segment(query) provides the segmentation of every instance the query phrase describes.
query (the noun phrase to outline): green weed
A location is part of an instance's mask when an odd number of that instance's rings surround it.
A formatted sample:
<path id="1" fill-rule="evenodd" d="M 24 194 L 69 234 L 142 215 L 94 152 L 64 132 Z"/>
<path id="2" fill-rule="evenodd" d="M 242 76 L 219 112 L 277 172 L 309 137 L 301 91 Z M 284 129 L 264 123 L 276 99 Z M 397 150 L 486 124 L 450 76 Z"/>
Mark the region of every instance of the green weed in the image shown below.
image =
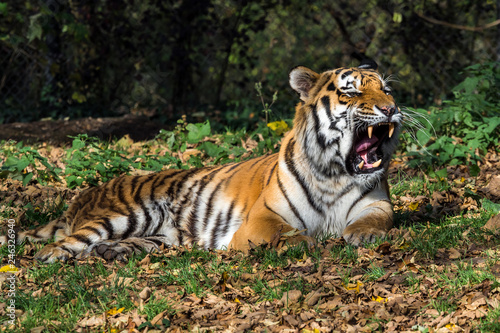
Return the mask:
<path id="1" fill-rule="evenodd" d="M 455 303 L 450 303 L 450 299 L 447 297 L 439 297 L 436 299 L 432 299 L 431 297 L 429 307 L 433 308 L 439 312 L 440 314 L 449 313 L 450 313 L 456 310 L 457 306 Z"/>
<path id="2" fill-rule="evenodd" d="M 429 113 L 425 110 L 410 110 L 412 114 L 421 115 L 429 121 L 422 123 L 421 129 L 416 132 L 413 143 L 405 145 L 407 156 L 412 157 L 408 163 L 411 168 L 422 167 L 430 172 L 432 176 L 446 177 L 446 166 L 455 165 L 468 165 L 470 174 L 475 177 L 480 171 L 477 163 L 490 147 L 499 147 L 500 139 L 500 118 L 498 111 L 500 104 L 500 100 L 498 92 L 500 87 L 500 68 L 493 62 L 480 65 L 475 65 L 467 68 L 469 76 L 452 90 L 455 96 L 454 100 L 445 100 L 442 108 L 432 107 Z M 445 167 L 436 172 L 435 167 Z"/>
<path id="3" fill-rule="evenodd" d="M 368 270 L 365 270 L 365 278 L 369 281 L 374 281 L 380 278 L 386 274 L 384 273 L 386 273 L 384 269 L 376 264 L 377 263 L 372 262 Z"/>
<path id="4" fill-rule="evenodd" d="M 35 177 L 40 184 L 45 184 L 49 181 L 60 181 L 59 175 L 62 169 L 55 167 L 49 163 L 45 157 L 41 156 L 37 150 L 29 146 L 24 146 L 22 142 L 16 143 L 12 141 L 2 142 L 0 149 L 5 158 L 5 159 L 0 167 L 0 179 L 8 177 L 12 179 L 22 181 L 24 187 Z"/>
<path id="5" fill-rule="evenodd" d="M 67 184 L 69 188 L 73 188 L 77 186 L 81 186 L 83 182 L 93 186 L 98 185 L 100 180 L 105 182 L 130 171 L 132 167 L 139 168 L 140 164 L 131 160 L 126 157 L 126 152 L 113 149 L 107 144 L 95 138 L 89 137 L 84 133 L 73 138 L 72 147 L 67 151 L 65 160 L 66 166 L 65 172 Z"/>
<path id="6" fill-rule="evenodd" d="M 358 255 L 357 250 L 354 246 L 350 245 L 340 246 L 342 245 L 338 245 L 333 247 L 330 251 L 332 258 L 342 264 L 353 264 L 353 265 L 358 263 Z"/>

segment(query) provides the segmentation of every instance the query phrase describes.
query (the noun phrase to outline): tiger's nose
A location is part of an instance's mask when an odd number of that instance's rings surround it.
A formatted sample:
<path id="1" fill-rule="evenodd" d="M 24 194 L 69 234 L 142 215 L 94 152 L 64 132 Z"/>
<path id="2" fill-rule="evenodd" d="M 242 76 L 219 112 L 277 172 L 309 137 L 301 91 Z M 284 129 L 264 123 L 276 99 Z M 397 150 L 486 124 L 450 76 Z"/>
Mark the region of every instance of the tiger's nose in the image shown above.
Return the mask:
<path id="1" fill-rule="evenodd" d="M 378 108 L 387 116 L 391 116 L 396 113 L 397 113 L 397 107 L 394 105 L 386 105 L 384 106 L 379 106 Z"/>

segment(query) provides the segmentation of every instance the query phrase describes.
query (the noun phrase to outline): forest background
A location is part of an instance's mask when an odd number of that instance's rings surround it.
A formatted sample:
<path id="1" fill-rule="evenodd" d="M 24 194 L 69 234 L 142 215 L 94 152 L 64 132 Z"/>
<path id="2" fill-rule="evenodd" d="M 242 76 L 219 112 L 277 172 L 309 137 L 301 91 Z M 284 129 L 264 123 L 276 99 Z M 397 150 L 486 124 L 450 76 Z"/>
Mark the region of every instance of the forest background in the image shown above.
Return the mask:
<path id="1" fill-rule="evenodd" d="M 144 114 L 164 122 L 179 119 L 182 114 L 205 117 L 215 115 L 221 123 L 235 127 L 250 126 L 263 117 L 254 111 L 260 103 L 254 88 L 255 83 L 262 82 L 263 94 L 270 96 L 278 90 L 279 96 L 274 106 L 276 119 L 291 118 L 296 97 L 288 86 L 288 73 L 294 66 L 303 65 L 318 71 L 345 66 L 357 66 L 362 58 L 373 58 L 379 65 L 380 72 L 392 78 L 395 97 L 401 106 L 422 107 L 441 104 L 443 100 L 453 96 L 452 88 L 464 79 L 464 68 L 474 64 L 498 61 L 500 57 L 500 6 L 498 1 L 359 0 L 311 1 L 306 5 L 300 0 L 237 1 L 231 0 L 134 1 L 109 0 L 95 1 L 29 0 L 0 2 L 0 123 L 52 119 Z"/>

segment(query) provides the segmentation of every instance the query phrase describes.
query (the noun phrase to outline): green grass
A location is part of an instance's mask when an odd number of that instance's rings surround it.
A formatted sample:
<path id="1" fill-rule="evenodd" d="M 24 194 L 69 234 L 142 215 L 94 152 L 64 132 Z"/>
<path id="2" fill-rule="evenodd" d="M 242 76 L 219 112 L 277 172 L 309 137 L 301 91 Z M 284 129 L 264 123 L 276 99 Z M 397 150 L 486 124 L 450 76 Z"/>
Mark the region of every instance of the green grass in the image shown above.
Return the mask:
<path id="1" fill-rule="evenodd" d="M 452 294 L 458 292 L 464 287 L 470 287 L 479 284 L 485 280 L 496 281 L 495 275 L 488 271 L 475 268 L 471 263 L 459 261 L 454 268 L 449 267 L 445 267 L 442 271 L 439 272 L 433 271 L 426 273 L 435 280 L 436 287 L 441 288 L 446 292 Z M 498 282 L 494 283 L 498 286 Z"/>
<path id="2" fill-rule="evenodd" d="M 336 245 L 330 249 L 330 253 L 332 258 L 342 264 L 356 264 L 358 259 L 357 249 L 353 246 L 351 245 L 339 246 L 341 245 Z"/>
<path id="3" fill-rule="evenodd" d="M 482 319 L 480 324 L 478 328 L 481 332 L 500 332 L 500 307 L 498 307 L 498 308 L 490 310 L 486 316 Z"/>
<path id="4" fill-rule="evenodd" d="M 365 278 L 369 281 L 374 281 L 382 277 L 386 274 L 386 272 L 383 267 L 381 267 L 375 263 L 373 261 L 370 265 L 369 269 L 365 270 Z"/>
<path id="5" fill-rule="evenodd" d="M 413 231 L 415 236 L 410 240 L 410 247 L 416 249 L 420 255 L 430 258 L 434 258 L 438 249 L 461 248 L 467 247 L 474 242 L 486 242 L 486 235 L 491 235 L 491 232 L 480 229 L 492 215 L 488 212 L 483 210 L 478 212 L 477 216 L 469 218 L 463 216 L 455 217 L 445 217 L 440 221 L 429 223 L 425 225 L 417 224 L 408 228 L 409 230 Z"/>
<path id="6" fill-rule="evenodd" d="M 405 195 L 405 196 L 414 197 L 421 195 L 427 196 L 431 196 L 433 192 L 445 191 L 451 188 L 451 184 L 445 179 L 431 179 L 423 174 L 412 177 L 408 176 L 403 170 L 399 170 L 395 178 L 390 179 L 391 191 L 391 195 L 394 197 Z"/>

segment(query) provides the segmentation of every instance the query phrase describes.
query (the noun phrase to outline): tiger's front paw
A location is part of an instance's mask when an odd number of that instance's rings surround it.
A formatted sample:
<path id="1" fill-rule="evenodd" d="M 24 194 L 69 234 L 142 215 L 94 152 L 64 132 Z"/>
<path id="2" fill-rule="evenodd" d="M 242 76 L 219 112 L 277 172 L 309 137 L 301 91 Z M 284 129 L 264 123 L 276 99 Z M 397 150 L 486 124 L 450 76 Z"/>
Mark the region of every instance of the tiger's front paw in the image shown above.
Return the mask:
<path id="1" fill-rule="evenodd" d="M 69 258 L 73 257 L 72 253 L 62 248 L 55 243 L 47 245 L 36 254 L 34 258 L 44 263 L 53 263 L 58 261 L 66 262 Z"/>
<path id="2" fill-rule="evenodd" d="M 357 247 L 363 244 L 372 243 L 378 238 L 384 237 L 387 233 L 386 230 L 376 228 L 364 227 L 358 227 L 350 226 L 345 229 L 343 233 L 343 237 L 347 243 Z"/>
<path id="3" fill-rule="evenodd" d="M 306 230 L 293 229 L 289 231 L 284 233 L 279 232 L 275 234 L 271 240 L 271 245 L 274 247 L 279 248 L 287 244 L 293 246 L 298 245 L 304 242 L 310 249 L 316 245 L 316 241 L 313 237 L 307 236 L 303 234 Z"/>
<path id="4" fill-rule="evenodd" d="M 314 247 L 316 244 L 316 240 L 313 238 L 309 236 L 301 235 L 298 235 L 294 236 L 285 238 L 286 243 L 293 246 L 302 243 L 304 243 L 310 248 Z"/>

